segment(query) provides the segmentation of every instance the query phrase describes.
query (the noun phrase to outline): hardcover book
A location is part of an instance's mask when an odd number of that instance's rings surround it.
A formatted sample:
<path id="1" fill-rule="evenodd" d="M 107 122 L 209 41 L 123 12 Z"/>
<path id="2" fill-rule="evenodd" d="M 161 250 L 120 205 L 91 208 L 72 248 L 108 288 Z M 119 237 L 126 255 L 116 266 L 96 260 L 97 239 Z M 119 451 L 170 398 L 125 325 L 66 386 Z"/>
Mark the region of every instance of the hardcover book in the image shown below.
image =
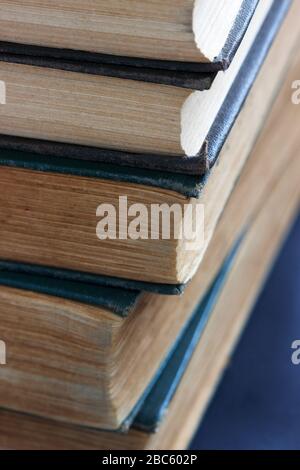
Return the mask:
<path id="1" fill-rule="evenodd" d="M 34 46 L 28 49 L 32 54 L 51 55 L 68 59 L 71 57 L 86 61 L 123 64 L 135 67 L 143 66 L 184 71 L 217 70 L 228 67 L 243 36 L 259 0 L 234 0 L 230 2 L 222 0 L 166 0 L 162 3 L 158 0 L 113 0 L 108 3 L 104 0 L 90 1 L 77 0 L 72 2 L 66 0 L 56 1 L 45 0 L 42 4 L 36 0 L 24 1 L 2 2 L 0 20 L 0 41 L 4 42 L 3 47 L 13 52 L 28 51 L 27 45 Z"/>

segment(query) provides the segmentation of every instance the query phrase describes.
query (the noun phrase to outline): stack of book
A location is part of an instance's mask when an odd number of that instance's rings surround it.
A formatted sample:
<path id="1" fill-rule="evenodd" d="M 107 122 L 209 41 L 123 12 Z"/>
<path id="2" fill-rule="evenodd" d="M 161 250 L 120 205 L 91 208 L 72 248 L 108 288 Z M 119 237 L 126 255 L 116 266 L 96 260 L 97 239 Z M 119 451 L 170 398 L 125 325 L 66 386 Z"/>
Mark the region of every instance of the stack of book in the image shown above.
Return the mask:
<path id="1" fill-rule="evenodd" d="M 299 158 L 300 137 L 297 129 L 298 107 L 292 104 L 292 82 L 300 77 L 299 33 L 300 3 L 286 0 L 197 0 L 29 1 L 0 2 L 0 328 L 1 354 L 0 379 L 0 448 L 6 449 L 186 449 L 213 393 L 275 255 L 299 204 Z"/>

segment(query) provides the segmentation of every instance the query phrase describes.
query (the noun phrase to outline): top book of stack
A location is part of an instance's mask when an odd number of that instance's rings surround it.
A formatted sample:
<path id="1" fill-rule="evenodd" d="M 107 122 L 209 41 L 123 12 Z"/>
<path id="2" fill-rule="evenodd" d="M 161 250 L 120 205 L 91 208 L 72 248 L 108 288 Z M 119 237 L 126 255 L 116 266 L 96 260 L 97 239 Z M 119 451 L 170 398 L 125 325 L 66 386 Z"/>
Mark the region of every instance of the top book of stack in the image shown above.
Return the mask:
<path id="1" fill-rule="evenodd" d="M 258 0 L 112 0 L 108 2 L 104 0 L 46 0 L 42 2 L 38 0 L 23 0 L 11 2 L 1 2 L 0 24 L 1 40 L 11 44 L 18 43 L 61 50 L 59 56 L 66 58 L 70 57 L 98 61 L 116 62 L 116 57 L 122 57 L 122 63 L 130 65 L 141 65 L 140 59 L 146 59 L 145 65 L 172 69 L 172 62 L 182 62 L 181 70 L 197 71 L 227 69 L 251 19 Z M 72 55 L 70 51 L 79 51 Z"/>

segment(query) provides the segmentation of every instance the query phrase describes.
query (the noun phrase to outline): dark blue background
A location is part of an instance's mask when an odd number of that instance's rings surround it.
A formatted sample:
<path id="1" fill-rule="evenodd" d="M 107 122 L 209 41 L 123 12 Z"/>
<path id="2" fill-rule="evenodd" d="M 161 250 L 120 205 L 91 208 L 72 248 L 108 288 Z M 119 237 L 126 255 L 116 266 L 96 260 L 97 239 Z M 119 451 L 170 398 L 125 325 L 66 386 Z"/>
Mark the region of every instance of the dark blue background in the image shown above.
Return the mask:
<path id="1" fill-rule="evenodd" d="M 228 368 L 198 432 L 192 444 L 192 449 L 300 449 L 300 366 L 293 365 L 291 361 L 292 350 L 291 343 L 300 337 L 300 219 L 299 217 L 287 240 L 253 312 L 251 319 L 233 356 L 231 364 Z"/>

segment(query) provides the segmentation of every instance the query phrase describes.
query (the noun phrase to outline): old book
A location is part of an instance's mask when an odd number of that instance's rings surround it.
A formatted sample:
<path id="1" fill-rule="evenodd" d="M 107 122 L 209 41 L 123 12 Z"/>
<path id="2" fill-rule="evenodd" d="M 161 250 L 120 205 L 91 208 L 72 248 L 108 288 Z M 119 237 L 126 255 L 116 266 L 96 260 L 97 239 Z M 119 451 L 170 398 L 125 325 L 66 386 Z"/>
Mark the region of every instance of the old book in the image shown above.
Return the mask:
<path id="1" fill-rule="evenodd" d="M 70 51 L 80 50 L 80 58 L 100 60 L 106 55 L 106 60 L 113 60 L 112 56 L 125 56 L 124 61 L 131 64 L 130 58 L 137 58 L 171 62 L 204 63 L 209 68 L 226 68 L 241 39 L 259 0 L 234 0 L 230 2 L 217 0 L 166 0 L 162 2 L 158 0 L 115 0 L 108 2 L 104 0 L 90 1 L 77 0 L 47 1 L 30 0 L 26 1 L 2 2 L 0 18 L 0 41 L 40 46 L 59 49 L 62 56 L 66 56 Z"/>
<path id="2" fill-rule="evenodd" d="M 127 434 L 107 432 L 61 423 L 3 409 L 0 410 L 0 445 L 2 449 L 105 449 L 181 449 L 187 446 L 213 392 L 248 316 L 256 296 L 259 291 L 282 239 L 298 207 L 300 194 L 298 184 L 299 160 L 293 155 L 281 176 L 274 185 L 272 191 L 262 205 L 258 214 L 254 219 L 238 251 L 229 275 L 226 279 L 220 296 L 213 310 L 209 321 L 180 382 L 173 391 L 175 378 L 169 382 L 171 400 L 166 401 L 170 408 L 166 414 L 166 403 L 163 399 L 166 393 L 164 381 L 156 383 L 160 390 L 152 391 L 152 401 L 150 395 L 147 407 L 141 409 L 146 425 L 151 416 L 165 417 L 156 433 L 140 429 L 144 421 L 134 424 Z M 174 371 L 167 370 L 175 363 L 168 362 L 166 366 L 165 373 L 176 375 L 176 367 Z"/>
<path id="3" fill-rule="evenodd" d="M 140 174 L 130 181 L 128 176 L 120 171 L 114 176 L 111 168 L 106 174 L 106 178 L 114 177 L 115 181 L 104 178 L 93 166 L 83 166 L 70 160 L 42 163 L 37 156 L 5 151 L 0 153 L 1 207 L 1 233 L 0 258 L 7 261 L 48 267 L 63 270 L 62 275 L 70 279 L 80 277 L 79 272 L 91 275 L 106 276 L 113 285 L 116 277 L 125 280 L 123 285 L 136 288 L 129 280 L 149 282 L 155 290 L 158 284 L 170 286 L 177 292 L 179 287 L 193 277 L 211 240 L 216 224 L 263 123 L 293 54 L 298 35 L 297 17 L 295 13 L 300 5 L 296 2 L 269 55 L 235 124 L 220 155 L 219 163 L 211 172 L 209 178 L 201 179 L 194 178 L 181 180 L 169 176 L 169 187 L 163 186 L 167 179 L 161 176 L 157 179 L 145 172 L 143 181 Z M 99 204 L 106 202 L 118 207 L 120 195 L 128 195 L 128 204 L 143 203 L 150 210 L 150 205 L 166 203 L 170 206 L 176 203 L 181 207 L 190 202 L 194 205 L 203 204 L 205 209 L 204 240 L 196 250 L 187 250 L 184 240 L 172 238 L 164 240 L 159 232 L 159 239 L 134 239 L 98 240 L 96 233 L 97 220 L 96 211 Z M 93 282 L 104 282 L 102 277 L 94 277 Z M 199 196 L 199 199 L 191 199 L 190 195 Z"/>
<path id="4" fill-rule="evenodd" d="M 95 427 L 117 428 L 125 423 L 139 399 L 151 382 L 161 363 L 207 290 L 239 234 L 246 231 L 259 212 L 265 201 L 269 200 L 278 181 L 286 188 L 288 182 L 282 176 L 287 168 L 292 175 L 287 196 L 294 207 L 298 198 L 297 185 L 298 167 L 296 150 L 299 144 L 299 136 L 296 128 L 288 125 L 296 118 L 297 108 L 290 103 L 290 84 L 299 71 L 298 60 L 287 77 L 285 86 L 278 99 L 265 129 L 250 158 L 223 213 L 199 271 L 183 297 L 163 297 L 152 294 L 140 294 L 115 288 L 108 291 L 95 286 L 82 285 L 78 282 L 65 284 L 61 281 L 37 279 L 12 271 L 0 271 L 0 303 L 1 339 L 6 341 L 8 353 L 7 365 L 0 369 L 0 406 L 55 419 Z M 278 143 L 282 140 L 290 142 L 284 153 Z M 276 219 L 270 221 L 268 215 L 268 230 L 272 231 Z M 255 231 L 256 240 L 252 237 L 253 244 L 258 242 L 259 238 Z M 247 200 L 247 211 L 241 202 Z M 276 214 L 281 215 L 279 204 Z M 262 171 L 267 165 L 268 173 Z M 281 203 L 285 204 L 285 194 Z"/>
<path id="5" fill-rule="evenodd" d="M 83 63 L 75 64 L 71 61 L 57 61 L 33 56 L 29 57 L 14 54 L 0 54 L 0 79 L 6 86 L 6 104 L 0 107 L 0 126 L 2 134 L 30 139 L 39 139 L 39 143 L 30 142 L 31 148 L 40 153 L 51 153 L 51 141 L 54 155 L 64 156 L 127 164 L 176 171 L 192 171 L 190 166 L 193 162 L 194 173 L 205 173 L 214 163 L 216 155 L 208 156 L 207 151 L 208 145 L 214 148 L 219 133 L 213 127 L 219 114 L 224 112 L 223 106 L 230 89 L 235 96 L 241 94 L 244 100 L 287 9 L 289 1 L 265 0 L 259 4 L 233 61 L 228 70 L 217 75 L 209 91 L 192 91 L 198 85 L 186 84 L 187 88 L 147 83 L 145 75 L 136 80 L 105 76 L 102 68 L 98 73 L 94 66 L 91 70 Z M 232 119 L 235 115 L 235 102 L 225 104 L 231 108 L 227 126 L 233 125 Z M 243 78 L 236 79 L 241 74 Z"/>

